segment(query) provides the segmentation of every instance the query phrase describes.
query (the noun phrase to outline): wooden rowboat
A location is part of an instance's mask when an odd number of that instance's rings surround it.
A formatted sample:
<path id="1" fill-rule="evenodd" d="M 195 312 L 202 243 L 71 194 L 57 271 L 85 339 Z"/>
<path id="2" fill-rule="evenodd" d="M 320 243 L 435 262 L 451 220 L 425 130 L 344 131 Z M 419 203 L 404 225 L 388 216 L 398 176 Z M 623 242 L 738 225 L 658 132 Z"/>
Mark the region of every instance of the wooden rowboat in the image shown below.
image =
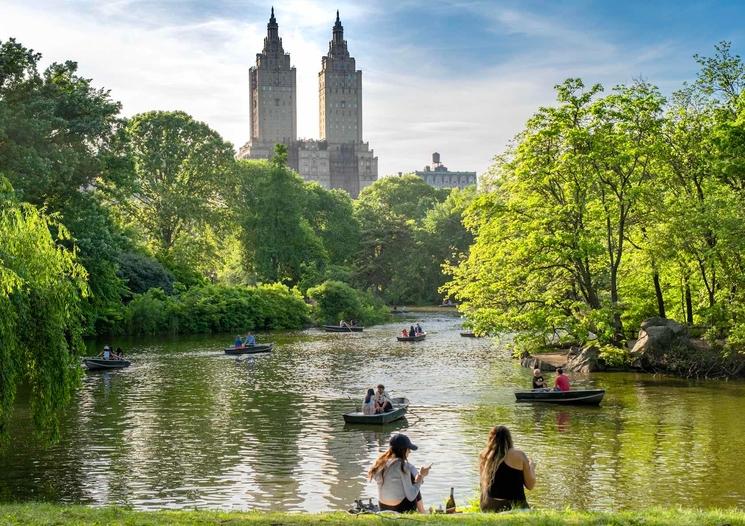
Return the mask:
<path id="1" fill-rule="evenodd" d="M 323 328 L 325 332 L 340 332 L 344 333 L 353 332 L 363 332 L 364 326 L 348 326 L 328 325 L 324 325 Z"/>
<path id="2" fill-rule="evenodd" d="M 559 404 L 570 405 L 599 405 L 605 395 L 605 390 L 601 389 L 581 389 L 566 391 L 557 391 L 545 389 L 536 389 L 534 390 L 524 390 L 515 392 L 516 402 L 535 402 Z"/>
<path id="3" fill-rule="evenodd" d="M 397 336 L 397 340 L 403 342 L 415 342 L 424 340 L 427 334 L 428 333 L 424 333 L 414 336 Z"/>
<path id="4" fill-rule="evenodd" d="M 361 412 L 352 412 L 343 414 L 344 421 L 348 424 L 367 424 L 378 425 L 387 424 L 402 418 L 405 416 L 409 403 L 408 398 L 394 398 L 390 401 L 393 406 L 393 410 L 388 412 L 372 415 L 365 415 Z"/>
<path id="5" fill-rule="evenodd" d="M 247 346 L 239 347 L 232 347 L 224 349 L 224 353 L 230 355 L 235 355 L 256 354 L 260 353 L 271 352 L 273 348 L 273 344 L 262 344 L 260 345 Z"/>
<path id="6" fill-rule="evenodd" d="M 117 360 L 113 359 L 85 358 L 83 361 L 85 366 L 90 370 L 96 370 L 119 369 L 127 367 L 132 363 L 130 361 L 121 359 Z"/>
<path id="7" fill-rule="evenodd" d="M 471 331 L 462 331 L 464 332 L 460 332 L 460 336 L 463 337 L 469 337 L 474 338 L 477 336 Z"/>

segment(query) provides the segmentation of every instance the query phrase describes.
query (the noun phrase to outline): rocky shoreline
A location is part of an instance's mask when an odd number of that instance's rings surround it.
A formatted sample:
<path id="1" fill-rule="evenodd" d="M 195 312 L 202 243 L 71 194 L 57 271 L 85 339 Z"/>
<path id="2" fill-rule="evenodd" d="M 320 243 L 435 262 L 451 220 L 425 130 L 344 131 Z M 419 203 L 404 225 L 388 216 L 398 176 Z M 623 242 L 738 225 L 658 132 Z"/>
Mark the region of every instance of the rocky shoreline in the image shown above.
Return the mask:
<path id="1" fill-rule="evenodd" d="M 726 353 L 704 340 L 690 337 L 686 327 L 672 320 L 656 317 L 645 320 L 642 324 L 637 339 L 630 341 L 625 353 L 622 365 L 615 364 L 611 365 L 605 360 L 600 346 L 594 342 L 590 342 L 583 346 L 575 346 L 563 352 L 552 352 L 531 354 L 527 352 L 520 356 L 520 362 L 522 366 L 547 372 L 555 371 L 559 366 L 571 372 L 586 373 L 598 371 L 629 371 L 670 374 L 687 378 L 732 378 L 745 376 L 745 355 L 737 353 Z"/>

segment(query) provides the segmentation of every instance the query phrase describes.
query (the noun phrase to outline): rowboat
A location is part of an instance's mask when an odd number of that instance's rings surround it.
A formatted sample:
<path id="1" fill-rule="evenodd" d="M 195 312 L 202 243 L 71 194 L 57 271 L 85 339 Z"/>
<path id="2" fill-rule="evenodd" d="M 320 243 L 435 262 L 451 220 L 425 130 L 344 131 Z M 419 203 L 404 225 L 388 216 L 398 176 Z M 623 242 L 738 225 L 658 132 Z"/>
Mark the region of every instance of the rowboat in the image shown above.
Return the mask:
<path id="1" fill-rule="evenodd" d="M 324 325 L 323 328 L 325 332 L 341 332 L 345 333 L 350 332 L 363 332 L 364 326 L 348 326 L 328 325 Z"/>
<path id="2" fill-rule="evenodd" d="M 464 332 L 460 332 L 460 336 L 464 337 L 468 337 L 475 338 L 476 336 L 474 332 L 470 331 L 462 331 Z"/>
<path id="3" fill-rule="evenodd" d="M 90 370 L 97 370 L 118 369 L 128 367 L 131 363 L 130 361 L 121 359 L 116 360 L 114 359 L 85 358 L 83 361 L 85 366 Z"/>
<path id="4" fill-rule="evenodd" d="M 549 403 L 571 405 L 599 405 L 603 398 L 605 393 L 605 389 L 581 389 L 566 391 L 558 391 L 543 389 L 536 389 L 534 390 L 524 390 L 515 392 L 516 402 L 534 402 Z"/>
<path id="5" fill-rule="evenodd" d="M 372 415 L 366 415 L 361 412 L 352 412 L 343 414 L 344 422 L 350 424 L 367 424 L 380 425 L 389 423 L 395 421 L 404 417 L 410 402 L 407 398 L 394 398 L 390 401 L 394 409 L 388 412 Z"/>
<path id="6" fill-rule="evenodd" d="M 421 341 L 425 339 L 427 333 L 422 333 L 415 336 L 397 336 L 397 340 L 399 341 L 406 342 L 406 341 L 411 342 Z"/>
<path id="7" fill-rule="evenodd" d="M 263 344 L 259 345 L 253 345 L 238 347 L 230 347 L 224 349 L 224 353 L 230 355 L 258 354 L 259 353 L 271 352 L 273 348 L 273 344 Z"/>

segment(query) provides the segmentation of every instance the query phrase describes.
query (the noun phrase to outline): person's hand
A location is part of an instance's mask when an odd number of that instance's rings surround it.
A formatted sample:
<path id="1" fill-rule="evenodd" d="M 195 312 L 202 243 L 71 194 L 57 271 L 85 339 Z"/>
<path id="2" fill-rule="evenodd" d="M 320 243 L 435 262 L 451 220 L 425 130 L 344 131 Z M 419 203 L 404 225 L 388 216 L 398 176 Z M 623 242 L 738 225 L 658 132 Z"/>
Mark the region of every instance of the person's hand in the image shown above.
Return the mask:
<path id="1" fill-rule="evenodd" d="M 419 471 L 419 473 L 422 478 L 428 475 L 431 469 L 431 465 L 427 466 L 422 466 Z"/>

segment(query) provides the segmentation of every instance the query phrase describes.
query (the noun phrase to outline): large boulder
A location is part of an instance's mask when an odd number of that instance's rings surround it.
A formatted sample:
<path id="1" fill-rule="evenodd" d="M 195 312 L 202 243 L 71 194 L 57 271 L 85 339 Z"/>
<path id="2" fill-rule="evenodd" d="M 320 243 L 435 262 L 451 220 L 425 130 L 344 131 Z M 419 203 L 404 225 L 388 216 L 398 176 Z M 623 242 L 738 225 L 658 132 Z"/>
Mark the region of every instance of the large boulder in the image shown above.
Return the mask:
<path id="1" fill-rule="evenodd" d="M 638 338 L 630 352 L 631 360 L 631 366 L 640 369 L 657 371 L 662 370 L 669 370 L 673 364 L 670 363 L 671 351 L 677 351 L 691 346 L 686 327 L 672 320 L 658 317 L 653 317 L 642 322 Z"/>
<path id="2" fill-rule="evenodd" d="M 570 353 L 566 368 L 570 371 L 582 373 L 586 373 L 605 370 L 605 364 L 602 358 L 600 358 L 600 350 L 596 344 L 590 344 L 585 347 L 580 349 L 576 352 Z"/>

